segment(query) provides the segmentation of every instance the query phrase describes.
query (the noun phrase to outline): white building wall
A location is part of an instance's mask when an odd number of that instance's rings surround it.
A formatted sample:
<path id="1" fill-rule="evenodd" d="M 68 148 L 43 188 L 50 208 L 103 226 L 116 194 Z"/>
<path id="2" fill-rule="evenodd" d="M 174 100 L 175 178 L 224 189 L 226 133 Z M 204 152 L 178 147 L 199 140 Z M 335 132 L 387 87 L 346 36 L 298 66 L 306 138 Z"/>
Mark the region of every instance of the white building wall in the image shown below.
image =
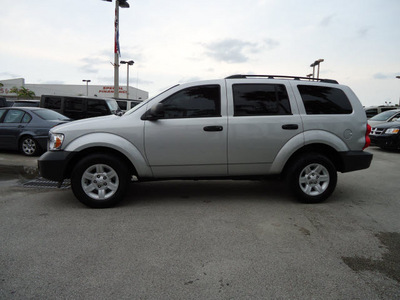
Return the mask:
<path id="1" fill-rule="evenodd" d="M 10 89 L 14 87 L 21 88 L 19 87 L 24 87 L 34 92 L 37 99 L 42 95 L 53 95 L 90 96 L 96 96 L 102 98 L 109 98 L 114 97 L 114 86 L 102 85 L 91 85 L 89 82 L 88 90 L 86 84 L 82 85 L 49 84 L 25 84 L 24 79 L 20 78 L 21 79 L 0 80 L 3 86 L 0 86 L 0 97 L 16 97 L 16 94 L 10 93 Z M 129 87 L 129 99 L 144 100 L 148 99 L 148 92 L 133 87 Z M 127 91 L 126 86 L 119 86 L 119 98 L 127 98 Z"/>

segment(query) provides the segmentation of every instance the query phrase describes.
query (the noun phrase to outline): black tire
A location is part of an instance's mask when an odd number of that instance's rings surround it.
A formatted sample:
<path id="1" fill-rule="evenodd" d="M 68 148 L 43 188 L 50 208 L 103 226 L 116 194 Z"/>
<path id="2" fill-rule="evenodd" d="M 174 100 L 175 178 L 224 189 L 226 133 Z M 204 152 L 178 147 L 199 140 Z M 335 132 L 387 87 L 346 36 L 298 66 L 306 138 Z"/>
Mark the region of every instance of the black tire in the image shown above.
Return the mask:
<path id="1" fill-rule="evenodd" d="M 289 187 L 298 199 L 300 201 L 304 203 L 318 203 L 327 199 L 333 192 L 337 183 L 337 172 L 335 167 L 331 161 L 325 156 L 318 153 L 307 153 L 297 158 L 294 163 L 289 169 L 288 176 L 288 181 Z"/>
<path id="2" fill-rule="evenodd" d="M 41 151 L 41 149 L 38 143 L 35 139 L 30 136 L 24 136 L 20 141 L 20 143 L 19 148 L 21 153 L 27 156 L 37 156 Z"/>
<path id="3" fill-rule="evenodd" d="M 107 208 L 115 205 L 124 197 L 129 180 L 129 173 L 127 167 L 117 158 L 111 155 L 101 154 L 92 154 L 79 161 L 73 170 L 71 177 L 71 185 L 73 193 L 79 201 L 88 206 L 94 208 Z"/>

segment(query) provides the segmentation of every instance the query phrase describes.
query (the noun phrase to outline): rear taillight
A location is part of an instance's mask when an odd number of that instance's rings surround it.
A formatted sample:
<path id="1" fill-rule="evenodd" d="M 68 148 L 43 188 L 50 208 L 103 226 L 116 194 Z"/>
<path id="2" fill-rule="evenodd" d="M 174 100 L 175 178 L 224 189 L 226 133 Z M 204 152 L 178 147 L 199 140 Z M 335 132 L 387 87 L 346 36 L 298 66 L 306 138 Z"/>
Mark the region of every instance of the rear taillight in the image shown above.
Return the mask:
<path id="1" fill-rule="evenodd" d="M 368 123 L 367 126 L 367 128 L 365 136 L 365 144 L 363 148 L 363 150 L 370 146 L 370 142 L 371 143 L 369 135 L 371 131 L 371 127 Z"/>

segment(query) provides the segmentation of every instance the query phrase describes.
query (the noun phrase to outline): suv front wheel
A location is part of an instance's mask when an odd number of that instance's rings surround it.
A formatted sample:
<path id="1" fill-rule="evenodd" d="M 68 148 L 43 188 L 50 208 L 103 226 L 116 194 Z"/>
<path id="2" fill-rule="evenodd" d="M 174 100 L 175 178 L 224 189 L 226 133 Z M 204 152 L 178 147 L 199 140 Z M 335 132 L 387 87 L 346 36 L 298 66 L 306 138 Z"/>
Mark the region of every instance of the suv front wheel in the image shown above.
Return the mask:
<path id="1" fill-rule="evenodd" d="M 298 158 L 289 170 L 289 176 L 288 181 L 290 188 L 300 201 L 306 203 L 316 203 L 321 202 L 328 198 L 333 192 L 336 186 L 337 180 L 337 174 L 336 169 L 332 162 L 325 156 L 317 153 L 309 153 Z"/>
<path id="2" fill-rule="evenodd" d="M 73 192 L 80 202 L 90 207 L 97 208 L 104 208 L 113 206 L 123 198 L 128 184 L 128 171 L 125 165 L 115 157 L 103 154 L 93 154 L 84 158 L 77 164 L 72 173 L 71 180 L 71 185 Z"/>

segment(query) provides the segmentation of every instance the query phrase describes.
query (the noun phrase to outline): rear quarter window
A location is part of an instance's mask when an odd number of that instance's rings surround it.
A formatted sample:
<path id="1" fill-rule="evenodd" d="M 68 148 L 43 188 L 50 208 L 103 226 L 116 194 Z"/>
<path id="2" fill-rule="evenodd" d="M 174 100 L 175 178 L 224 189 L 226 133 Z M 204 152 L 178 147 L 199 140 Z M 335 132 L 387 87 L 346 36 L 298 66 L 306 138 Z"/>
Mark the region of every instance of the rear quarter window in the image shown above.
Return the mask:
<path id="1" fill-rule="evenodd" d="M 307 85 L 298 85 L 298 89 L 300 93 L 307 114 L 351 114 L 353 110 L 350 102 L 347 96 L 341 89 L 337 88 L 319 86 Z"/>
<path id="2" fill-rule="evenodd" d="M 44 101 L 44 107 L 50 109 L 60 109 L 61 107 L 61 98 L 57 97 L 46 97 Z"/>

